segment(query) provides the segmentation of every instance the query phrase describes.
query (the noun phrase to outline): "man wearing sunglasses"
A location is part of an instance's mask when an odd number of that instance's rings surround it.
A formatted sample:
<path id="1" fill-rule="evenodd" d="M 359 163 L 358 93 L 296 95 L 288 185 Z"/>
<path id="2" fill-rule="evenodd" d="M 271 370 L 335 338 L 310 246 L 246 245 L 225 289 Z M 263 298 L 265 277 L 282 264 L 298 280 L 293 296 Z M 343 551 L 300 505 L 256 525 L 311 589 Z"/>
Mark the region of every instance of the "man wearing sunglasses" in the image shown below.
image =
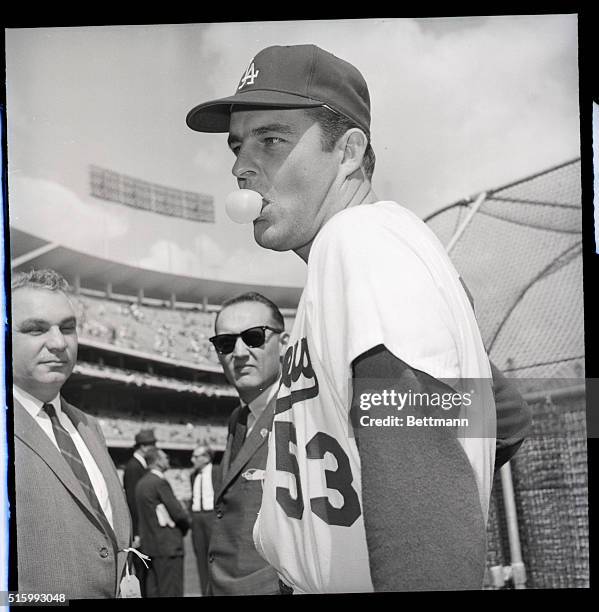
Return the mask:
<path id="1" fill-rule="evenodd" d="M 214 519 L 208 557 L 212 595 L 266 595 L 280 593 L 277 573 L 257 553 L 252 538 L 252 529 L 261 503 L 263 478 L 267 454 L 267 441 L 273 418 L 280 373 L 281 356 L 286 346 L 288 335 L 284 330 L 284 320 L 276 305 L 259 293 L 246 293 L 224 302 L 215 322 L 215 335 L 211 339 L 226 377 L 239 393 L 240 403 L 230 417 L 227 443 L 221 466 L 222 480 L 214 495 Z"/>

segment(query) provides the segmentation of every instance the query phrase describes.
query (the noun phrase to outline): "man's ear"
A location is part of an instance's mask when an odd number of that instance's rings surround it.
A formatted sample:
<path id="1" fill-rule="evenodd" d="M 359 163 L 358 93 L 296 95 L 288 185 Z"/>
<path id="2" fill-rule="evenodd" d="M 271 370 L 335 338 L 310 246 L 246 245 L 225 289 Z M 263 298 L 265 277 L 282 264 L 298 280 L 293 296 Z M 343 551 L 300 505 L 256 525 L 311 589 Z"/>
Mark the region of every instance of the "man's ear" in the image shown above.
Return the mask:
<path id="1" fill-rule="evenodd" d="M 290 335 L 288 332 L 284 331 L 279 335 L 279 353 L 281 358 L 283 358 L 287 348 L 287 345 L 289 341 Z"/>
<path id="2" fill-rule="evenodd" d="M 362 167 L 362 163 L 365 152 L 368 145 L 368 140 L 363 131 L 358 128 L 352 128 L 345 133 L 340 139 L 338 144 L 342 149 L 343 155 L 341 167 L 345 176 L 348 177 Z"/>

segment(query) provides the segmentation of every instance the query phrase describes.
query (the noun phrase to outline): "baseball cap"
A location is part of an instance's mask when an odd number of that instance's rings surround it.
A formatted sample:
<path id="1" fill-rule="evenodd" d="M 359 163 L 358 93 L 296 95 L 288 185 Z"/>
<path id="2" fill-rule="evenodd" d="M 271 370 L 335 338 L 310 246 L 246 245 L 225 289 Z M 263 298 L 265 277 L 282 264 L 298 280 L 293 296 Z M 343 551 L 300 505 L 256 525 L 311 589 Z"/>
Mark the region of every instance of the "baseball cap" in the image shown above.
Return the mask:
<path id="1" fill-rule="evenodd" d="M 370 100 L 367 85 L 362 75 L 353 65 L 314 45 L 296 45 L 292 46 L 270 46 L 259 52 L 251 61 L 243 74 L 233 95 L 197 105 L 187 114 L 186 123 L 193 130 L 213 133 L 228 132 L 232 105 L 286 108 L 307 108 L 324 106 L 352 120 L 369 135 L 370 131 Z"/>

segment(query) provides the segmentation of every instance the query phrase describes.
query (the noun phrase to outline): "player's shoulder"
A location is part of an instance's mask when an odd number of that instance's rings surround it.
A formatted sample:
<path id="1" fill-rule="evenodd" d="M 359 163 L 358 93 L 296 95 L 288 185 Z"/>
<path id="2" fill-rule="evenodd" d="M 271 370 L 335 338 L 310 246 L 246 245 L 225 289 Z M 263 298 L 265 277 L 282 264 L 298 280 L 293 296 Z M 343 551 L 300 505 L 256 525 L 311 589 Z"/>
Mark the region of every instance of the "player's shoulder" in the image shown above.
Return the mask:
<path id="1" fill-rule="evenodd" d="M 322 228 L 313 244 L 313 251 L 328 257 L 332 251 L 343 253 L 355 256 L 369 254 L 377 256 L 377 245 L 386 250 L 392 246 L 399 248 L 403 243 L 407 243 L 424 223 L 413 213 L 403 206 L 393 201 L 380 201 L 375 203 L 355 206 L 343 210 L 334 215 Z"/>
<path id="2" fill-rule="evenodd" d="M 396 229 L 423 223 L 415 214 L 402 205 L 394 201 L 379 201 L 374 203 L 354 206 L 345 209 L 335 214 L 322 228 L 320 235 L 327 237 L 342 235 L 357 236 L 384 230 L 392 226 Z"/>

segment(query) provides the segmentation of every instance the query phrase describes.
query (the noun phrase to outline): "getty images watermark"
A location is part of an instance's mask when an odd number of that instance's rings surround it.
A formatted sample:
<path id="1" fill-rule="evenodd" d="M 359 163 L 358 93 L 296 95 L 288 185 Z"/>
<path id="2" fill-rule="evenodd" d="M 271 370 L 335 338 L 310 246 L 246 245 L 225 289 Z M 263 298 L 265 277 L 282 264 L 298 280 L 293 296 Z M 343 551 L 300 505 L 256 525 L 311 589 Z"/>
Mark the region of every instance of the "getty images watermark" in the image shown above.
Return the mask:
<path id="1" fill-rule="evenodd" d="M 471 407 L 476 400 L 475 390 L 460 393 L 455 391 L 441 392 L 428 392 L 408 390 L 404 391 L 384 388 L 380 391 L 362 391 L 357 398 L 359 410 L 363 412 L 358 417 L 359 426 L 365 427 L 468 427 L 470 420 L 462 410 Z M 390 413 L 383 416 L 372 416 L 371 412 L 372 408 L 378 408 L 389 409 Z M 429 411 L 438 412 L 439 410 L 448 413 L 442 417 L 443 412 L 435 416 L 431 415 L 426 416 L 423 411 Z M 461 412 L 463 416 L 447 416 L 457 410 Z M 416 414 L 407 414 L 411 410 L 417 410 Z M 404 416 L 398 416 L 400 410 Z"/>
<path id="2" fill-rule="evenodd" d="M 455 430 L 459 437 L 495 437 L 496 423 L 492 381 L 487 379 L 468 379 L 436 380 L 425 375 L 417 377 L 412 372 L 400 380 L 394 379 L 353 379 L 350 386 L 352 399 L 351 422 L 353 429 L 375 428 L 388 430 L 392 428 L 403 432 L 430 429 Z"/>
<path id="3" fill-rule="evenodd" d="M 528 437 L 567 436 L 582 433 L 589 437 L 599 437 L 599 419 L 594 417 L 593 411 L 586 413 L 586 407 L 599 403 L 599 380 L 581 377 L 561 378 L 509 378 L 509 384 L 517 389 L 519 394 L 506 393 L 500 385 L 494 388 L 491 379 L 467 379 L 435 380 L 429 377 L 418 378 L 412 374 L 402 379 L 352 379 L 348 381 L 349 396 L 352 400 L 350 413 L 351 429 L 377 429 L 386 435 L 395 431 L 400 436 L 411 432 L 450 433 L 463 438 L 495 437 L 497 416 L 495 400 L 499 401 L 503 418 L 517 418 L 523 401 L 529 405 L 535 426 L 531 428 Z"/>

